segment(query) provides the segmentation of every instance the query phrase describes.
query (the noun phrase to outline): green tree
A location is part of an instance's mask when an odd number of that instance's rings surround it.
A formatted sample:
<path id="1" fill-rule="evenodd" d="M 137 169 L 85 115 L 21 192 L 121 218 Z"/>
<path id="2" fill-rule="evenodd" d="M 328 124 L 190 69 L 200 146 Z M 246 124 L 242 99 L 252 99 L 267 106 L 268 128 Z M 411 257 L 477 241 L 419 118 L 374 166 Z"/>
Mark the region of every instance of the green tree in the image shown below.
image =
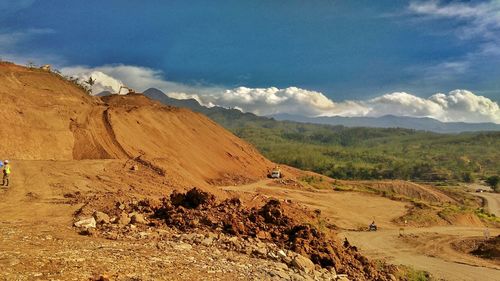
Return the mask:
<path id="1" fill-rule="evenodd" d="M 497 176 L 491 176 L 486 179 L 486 182 L 495 192 L 499 192 L 500 191 L 499 189 L 500 177 L 496 175 Z"/>

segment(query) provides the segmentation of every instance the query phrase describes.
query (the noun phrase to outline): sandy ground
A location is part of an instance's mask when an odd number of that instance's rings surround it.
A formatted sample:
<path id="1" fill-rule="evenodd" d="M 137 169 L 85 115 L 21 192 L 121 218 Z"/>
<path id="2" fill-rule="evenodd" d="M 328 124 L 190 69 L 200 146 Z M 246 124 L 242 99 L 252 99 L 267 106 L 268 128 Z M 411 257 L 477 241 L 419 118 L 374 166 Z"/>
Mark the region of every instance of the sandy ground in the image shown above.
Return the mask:
<path id="1" fill-rule="evenodd" d="M 421 228 L 407 228 L 403 230 L 390 221 L 402 215 L 406 212 L 404 203 L 360 193 L 323 190 L 313 190 L 309 191 L 268 186 L 269 181 L 249 185 L 234 187 L 227 187 L 223 189 L 260 194 L 262 196 L 267 196 L 293 200 L 315 209 L 321 209 L 324 216 L 337 226 L 346 229 L 339 233 L 339 237 L 347 237 L 351 244 L 356 245 L 367 257 L 382 259 L 391 263 L 409 265 L 415 268 L 428 271 L 437 279 L 448 280 L 500 280 L 500 267 L 494 263 L 459 252 L 451 248 L 451 243 L 467 238 L 475 238 L 482 237 L 484 228 L 474 227 L 456 227 L 452 226 Z M 376 232 L 354 231 L 361 226 L 366 226 L 375 218 L 380 230 Z M 500 229 L 490 229 L 490 235 L 500 235 Z M 400 232 L 407 238 L 399 237 Z"/>
<path id="2" fill-rule="evenodd" d="M 500 272 L 500 267 L 478 258 L 475 258 L 452 249 L 449 245 L 455 241 L 470 237 L 480 237 L 483 233 L 484 228 L 442 227 L 436 227 L 434 228 L 412 229 L 405 229 L 404 232 L 407 236 L 417 235 L 418 237 L 409 242 L 399 237 L 399 229 L 392 229 L 382 230 L 375 232 L 345 232 L 340 234 L 348 238 L 351 243 L 358 246 L 362 253 L 370 257 L 383 259 L 392 263 L 410 265 L 417 269 L 425 270 L 431 273 L 435 278 L 447 280 L 499 280 Z M 491 234 L 498 235 L 500 231 L 499 229 L 491 230 Z"/>

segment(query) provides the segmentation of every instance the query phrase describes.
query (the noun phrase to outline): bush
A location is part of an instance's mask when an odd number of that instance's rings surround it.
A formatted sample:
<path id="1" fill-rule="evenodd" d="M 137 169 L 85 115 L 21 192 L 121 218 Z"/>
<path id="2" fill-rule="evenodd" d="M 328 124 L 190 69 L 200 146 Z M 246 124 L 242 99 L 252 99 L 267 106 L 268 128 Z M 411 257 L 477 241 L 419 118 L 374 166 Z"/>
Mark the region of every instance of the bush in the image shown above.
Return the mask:
<path id="1" fill-rule="evenodd" d="M 485 181 L 495 192 L 499 192 L 500 190 L 499 188 L 500 178 L 499 176 L 489 176 Z"/>

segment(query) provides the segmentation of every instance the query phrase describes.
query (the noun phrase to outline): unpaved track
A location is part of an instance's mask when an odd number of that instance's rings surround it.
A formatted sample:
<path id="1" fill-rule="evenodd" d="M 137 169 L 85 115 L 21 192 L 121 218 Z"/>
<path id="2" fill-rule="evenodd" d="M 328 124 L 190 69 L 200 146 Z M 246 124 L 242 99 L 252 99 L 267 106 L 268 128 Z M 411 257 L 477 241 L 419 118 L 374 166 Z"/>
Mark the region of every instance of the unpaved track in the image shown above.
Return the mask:
<path id="1" fill-rule="evenodd" d="M 495 214 L 495 216 L 500 217 L 500 194 L 498 193 L 494 193 L 485 192 L 481 193 L 473 193 L 473 194 L 486 200 L 486 206 L 489 213 Z"/>
<path id="2" fill-rule="evenodd" d="M 244 186 L 223 187 L 227 190 L 253 193 L 264 196 L 295 200 L 313 209 L 319 208 L 325 216 L 331 218 L 333 223 L 346 229 L 355 229 L 361 225 L 367 226 L 371 219 L 375 216 L 377 223 L 381 229 L 376 232 L 346 231 L 339 233 L 339 238 L 347 237 L 351 244 L 357 246 L 361 252 L 369 257 L 386 260 L 391 263 L 409 265 L 418 269 L 429 271 L 435 277 L 442 280 L 500 281 L 500 268 L 493 263 L 458 252 L 451 248 L 450 243 L 466 238 L 475 237 L 482 237 L 484 228 L 474 227 L 438 227 L 405 229 L 404 233 L 409 240 L 399 238 L 400 228 L 392 223 L 391 221 L 405 213 L 404 204 L 384 198 L 353 192 L 339 192 L 323 190 L 303 190 L 268 186 L 272 181 L 268 180 Z M 500 229 L 490 229 L 491 236 L 500 234 Z"/>
<path id="3" fill-rule="evenodd" d="M 380 230 L 376 232 L 345 232 L 341 234 L 348 238 L 351 244 L 355 245 L 360 249 L 362 253 L 370 257 L 383 259 L 396 264 L 403 264 L 410 265 L 418 269 L 429 271 L 434 277 L 446 280 L 489 280 L 496 281 L 500 280 L 500 268 L 477 258 L 471 257 L 455 251 L 451 249 L 449 244 L 455 239 L 459 240 L 464 237 L 476 237 L 482 235 L 483 228 L 453 227 L 431 227 L 433 228 L 411 229 L 406 229 L 404 233 L 408 236 L 412 234 L 419 235 L 417 243 L 421 246 L 416 246 L 412 243 L 408 243 L 399 237 L 399 229 L 394 229 Z M 435 237 L 426 237 L 425 233 L 432 233 Z M 499 234 L 500 230 L 496 229 L 493 234 Z M 471 265 L 473 264 L 479 264 L 483 266 Z"/>

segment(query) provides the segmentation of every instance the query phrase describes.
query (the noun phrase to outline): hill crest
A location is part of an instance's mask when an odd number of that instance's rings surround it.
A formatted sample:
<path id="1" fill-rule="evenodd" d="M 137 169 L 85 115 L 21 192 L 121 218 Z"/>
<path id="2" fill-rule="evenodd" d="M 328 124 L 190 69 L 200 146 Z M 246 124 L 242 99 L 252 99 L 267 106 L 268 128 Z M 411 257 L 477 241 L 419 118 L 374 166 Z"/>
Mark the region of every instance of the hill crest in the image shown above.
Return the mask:
<path id="1" fill-rule="evenodd" d="M 161 171 L 181 186 L 207 186 L 214 182 L 230 184 L 234 181 L 251 181 L 266 177 L 266 171 L 274 165 L 251 146 L 203 115 L 192 111 L 163 105 L 140 94 L 120 96 L 91 97 L 72 83 L 53 73 L 2 63 L 0 67 L 0 101 L 3 105 L 0 110 L 4 120 L 0 123 L 0 150 L 5 158 L 25 160 L 133 159 L 140 159 L 141 163 Z"/>

